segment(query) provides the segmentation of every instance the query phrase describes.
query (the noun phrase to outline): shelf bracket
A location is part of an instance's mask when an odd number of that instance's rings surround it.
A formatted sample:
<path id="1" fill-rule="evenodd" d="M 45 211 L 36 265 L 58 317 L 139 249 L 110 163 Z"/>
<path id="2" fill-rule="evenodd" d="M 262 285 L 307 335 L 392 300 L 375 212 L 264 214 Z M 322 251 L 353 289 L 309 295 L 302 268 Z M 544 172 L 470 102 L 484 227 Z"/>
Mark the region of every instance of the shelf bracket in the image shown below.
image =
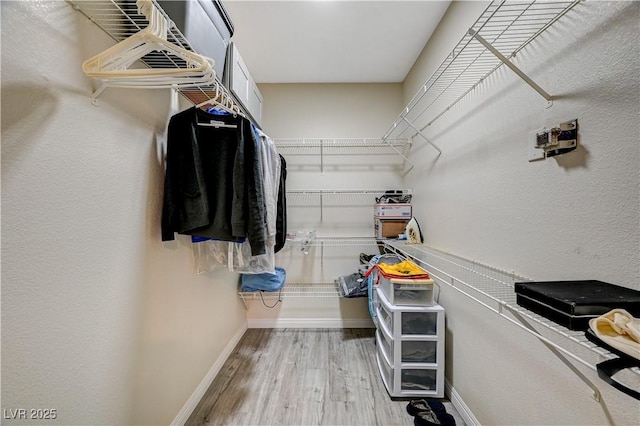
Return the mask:
<path id="1" fill-rule="evenodd" d="M 539 340 L 558 358 L 576 375 L 586 384 L 590 387 L 593 393 L 593 399 L 602 404 L 601 394 L 598 388 L 563 355 L 555 346 L 547 342 L 535 329 L 520 313 L 506 305 L 500 305 L 507 308 L 513 316 Z"/>
<path id="2" fill-rule="evenodd" d="M 441 149 L 433 143 L 423 134 L 421 130 L 417 129 L 406 117 L 402 117 L 403 120 L 412 128 L 418 133 L 415 134 L 418 134 L 428 143 L 435 149 L 439 152 L 439 155 L 443 154 L 442 153 Z"/>
<path id="3" fill-rule="evenodd" d="M 413 163 L 411 163 L 407 157 L 390 142 L 388 141 L 386 136 L 381 139 L 391 148 L 407 163 L 411 166 L 411 170 L 414 166 Z"/>
<path id="4" fill-rule="evenodd" d="M 247 309 L 248 311 L 248 305 L 244 295 L 242 292 L 239 292 L 240 297 L 244 305 L 246 311 Z"/>
<path id="5" fill-rule="evenodd" d="M 501 61 L 504 64 L 508 67 L 513 71 L 531 87 L 549 102 L 553 102 L 553 97 L 544 90 L 532 80 L 523 72 L 515 65 L 504 56 L 496 49 L 486 40 L 475 31 L 473 29 L 469 29 L 468 34 L 475 38 L 479 42 Z"/>

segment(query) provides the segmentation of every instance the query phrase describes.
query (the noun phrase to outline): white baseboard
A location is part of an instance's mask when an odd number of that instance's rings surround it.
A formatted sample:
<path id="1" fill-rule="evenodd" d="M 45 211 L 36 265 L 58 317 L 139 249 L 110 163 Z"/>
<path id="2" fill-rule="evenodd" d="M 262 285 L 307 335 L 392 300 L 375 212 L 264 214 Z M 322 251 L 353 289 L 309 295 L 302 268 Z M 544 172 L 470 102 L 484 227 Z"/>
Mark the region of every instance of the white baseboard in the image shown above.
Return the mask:
<path id="1" fill-rule="evenodd" d="M 191 415 L 226 361 L 233 351 L 244 334 L 248 327 L 246 323 L 239 329 L 226 346 L 203 379 L 177 415 L 171 423 L 171 425 L 184 425 Z"/>
<path id="2" fill-rule="evenodd" d="M 285 319 L 279 318 L 277 319 L 248 319 L 248 328 L 375 328 L 371 319 L 338 319 L 316 318 L 295 318 Z"/>
<path id="3" fill-rule="evenodd" d="M 451 385 L 449 381 L 445 379 L 445 392 L 448 396 L 450 401 L 457 411 L 460 416 L 464 421 L 466 425 L 471 426 L 481 426 L 480 422 L 475 417 L 469 408 L 465 403 L 461 397 Z"/>

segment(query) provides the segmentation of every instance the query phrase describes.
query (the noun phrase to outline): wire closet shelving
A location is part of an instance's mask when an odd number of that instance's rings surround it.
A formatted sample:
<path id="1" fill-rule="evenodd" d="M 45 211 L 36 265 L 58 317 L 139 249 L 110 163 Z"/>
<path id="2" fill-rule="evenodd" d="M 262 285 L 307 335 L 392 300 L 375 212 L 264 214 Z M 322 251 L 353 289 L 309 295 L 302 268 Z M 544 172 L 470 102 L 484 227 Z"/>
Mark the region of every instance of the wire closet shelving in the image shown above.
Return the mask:
<path id="1" fill-rule="evenodd" d="M 373 189 L 351 190 L 312 190 L 308 189 L 294 190 L 287 190 L 287 205 L 292 208 L 301 207 L 317 208 L 319 211 L 319 219 L 323 221 L 325 208 L 356 207 L 365 207 L 370 208 L 375 204 L 377 199 L 389 191 L 394 191 L 394 195 L 411 197 L 412 193 L 412 189 Z"/>
<path id="2" fill-rule="evenodd" d="M 383 139 L 408 138 L 412 140 L 419 135 L 441 154 L 441 149 L 430 141 L 423 133 L 426 129 L 501 66 L 506 65 L 550 103 L 554 97 L 540 87 L 511 61 L 518 53 L 576 5 L 581 1 L 517 1 L 494 0 L 485 10 L 435 71 L 424 83 L 384 134 Z"/>
<path id="3" fill-rule="evenodd" d="M 438 286 L 450 288 L 462 294 L 523 330 L 533 335 L 557 356 L 582 380 L 592 389 L 594 399 L 603 404 L 599 389 L 584 374 L 568 361 L 569 358 L 594 371 L 598 362 L 617 357 L 586 338 L 584 331 L 573 331 L 517 305 L 514 283 L 531 280 L 514 272 L 505 271 L 468 259 L 438 250 L 426 245 L 414 245 L 398 241 L 383 241 L 386 249 L 416 262 L 427 270 Z M 634 368 L 621 373 L 620 379 L 625 383 L 640 384 L 640 368 Z"/>
<path id="4" fill-rule="evenodd" d="M 339 258 L 352 257 L 357 261 L 357 255 L 353 255 L 355 250 L 377 253 L 383 245 L 382 240 L 375 237 L 365 236 L 344 236 L 338 237 L 320 236 L 305 240 L 287 240 L 285 250 L 298 252 L 303 256 L 311 254 L 318 256 L 323 264 L 326 250 L 331 251 L 331 256 Z M 329 282 L 295 282 L 287 280 L 280 292 L 238 292 L 245 305 L 248 300 L 262 299 L 267 300 L 295 298 L 334 299 L 342 297 L 339 291 L 338 285 L 335 281 Z"/>
<path id="5" fill-rule="evenodd" d="M 136 0 L 66 0 L 73 8 L 82 14 L 118 43 L 149 26 L 148 18 L 139 13 L 138 6 Z M 221 83 L 217 75 L 215 81 L 208 85 L 201 85 L 177 88 L 178 92 L 195 105 L 211 100 L 215 100 L 229 109 L 246 113 L 240 103 L 235 101 L 232 95 Z M 184 69 L 188 66 L 182 58 L 163 52 L 154 51 L 147 54 L 141 59 L 142 63 L 151 69 L 160 70 Z M 153 6 L 168 23 L 166 38 L 168 42 L 178 47 L 197 53 L 188 40 L 155 0 L 151 0 Z M 94 103 L 97 97 L 110 85 L 105 84 L 92 95 Z"/>
<path id="6" fill-rule="evenodd" d="M 314 158 L 323 173 L 328 164 L 330 158 L 347 158 L 351 156 L 364 156 L 368 158 L 377 157 L 385 160 L 388 164 L 401 170 L 407 167 L 413 167 L 407 156 L 410 149 L 410 139 L 406 138 L 391 139 L 371 138 L 275 138 L 274 142 L 281 153 L 289 157 L 305 157 Z M 401 162 L 395 163 L 389 160 L 394 157 L 398 158 Z"/>

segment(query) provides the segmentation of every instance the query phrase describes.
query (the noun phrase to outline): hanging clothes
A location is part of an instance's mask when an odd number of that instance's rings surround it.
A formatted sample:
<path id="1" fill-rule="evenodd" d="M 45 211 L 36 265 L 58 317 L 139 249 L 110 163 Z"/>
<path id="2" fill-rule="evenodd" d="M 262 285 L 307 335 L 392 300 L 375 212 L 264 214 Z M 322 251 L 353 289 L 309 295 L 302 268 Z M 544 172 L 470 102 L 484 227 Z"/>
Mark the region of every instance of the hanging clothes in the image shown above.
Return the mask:
<path id="1" fill-rule="evenodd" d="M 201 236 L 226 241 L 240 241 L 246 237 L 250 245 L 251 256 L 266 254 L 266 214 L 260 141 L 256 139 L 249 120 L 241 116 L 225 115 L 213 115 L 193 107 L 175 115 L 170 119 L 168 131 L 165 181 L 162 220 L 162 241 L 174 240 L 174 233 Z"/>
<path id="2" fill-rule="evenodd" d="M 287 226 L 286 188 L 287 171 L 285 158 L 279 154 L 281 165 L 280 171 L 281 169 L 277 202 L 276 236 L 275 253 L 278 253 L 284 246 L 286 242 Z"/>

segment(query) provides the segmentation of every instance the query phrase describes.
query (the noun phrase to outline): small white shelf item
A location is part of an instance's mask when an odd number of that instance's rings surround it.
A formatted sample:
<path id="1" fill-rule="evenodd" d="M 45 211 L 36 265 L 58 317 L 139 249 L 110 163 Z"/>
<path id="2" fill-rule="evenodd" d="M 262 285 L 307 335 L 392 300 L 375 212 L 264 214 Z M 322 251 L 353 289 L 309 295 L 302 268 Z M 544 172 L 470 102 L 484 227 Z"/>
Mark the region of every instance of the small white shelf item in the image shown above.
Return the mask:
<path id="1" fill-rule="evenodd" d="M 377 362 L 385 386 L 392 397 L 422 397 L 427 396 L 438 398 L 444 397 L 444 326 L 445 310 L 440 305 L 424 306 L 401 306 L 392 304 L 385 295 L 381 288 L 377 286 L 376 291 L 379 302 L 376 307 L 377 322 L 376 341 L 378 347 Z"/>
<path id="2" fill-rule="evenodd" d="M 440 153 L 441 149 L 430 141 L 423 133 L 426 129 L 502 65 L 507 66 L 544 98 L 550 106 L 553 97 L 538 85 L 511 61 L 515 55 L 575 6 L 580 1 L 515 1 L 493 0 L 477 20 L 436 70 L 424 83 L 385 133 L 383 139 L 408 138 L 412 140 L 418 135 Z"/>
<path id="3" fill-rule="evenodd" d="M 575 361 L 596 373 L 596 363 L 618 357 L 590 341 L 585 336 L 584 331 L 572 331 L 526 309 L 517 305 L 514 283 L 520 281 L 532 281 L 528 278 L 489 266 L 424 245 L 409 244 L 399 241 L 384 241 L 385 249 L 398 254 L 404 258 L 411 259 L 426 269 L 437 285 L 455 290 L 523 330 L 533 335 L 539 340 L 586 384 L 592 389 L 594 399 L 604 405 L 598 387 L 587 378 L 571 361 Z M 636 368 L 622 371 L 615 378 L 623 383 L 640 383 L 640 369 Z"/>
<path id="4" fill-rule="evenodd" d="M 356 157 L 363 157 L 370 160 L 365 167 L 382 167 L 383 164 L 399 170 L 412 169 L 413 165 L 407 156 L 410 149 L 410 139 L 406 138 L 391 139 L 361 138 L 275 138 L 274 142 L 279 150 L 285 157 L 294 159 L 293 163 L 301 167 L 318 167 L 323 174 L 329 166 L 339 167 L 346 165 L 350 167 L 356 167 L 356 162 L 351 160 Z M 379 160 L 373 164 L 374 159 Z"/>
<path id="5" fill-rule="evenodd" d="M 114 53 L 111 49 L 93 58 L 100 61 L 86 61 L 84 69 L 91 75 L 102 81 L 102 85 L 93 93 L 92 100 L 94 104 L 99 96 L 107 87 L 151 88 L 175 88 L 195 105 L 201 105 L 208 101 L 218 104 L 228 110 L 245 114 L 244 110 L 220 82 L 208 60 L 202 62 L 203 56 L 198 54 L 182 33 L 155 0 L 124 1 L 114 0 L 66 0 L 74 9 L 83 15 L 118 43 L 129 41 L 137 34 L 149 34 L 165 41 L 158 43 L 158 49 L 139 48 L 119 59 L 114 56 L 116 62 L 128 69 L 128 74 L 139 74 L 138 78 L 127 78 L 127 74 L 117 78 L 113 73 L 119 70 L 115 63 L 103 70 L 106 53 Z M 129 68 L 137 57 L 147 68 L 137 69 Z"/>

